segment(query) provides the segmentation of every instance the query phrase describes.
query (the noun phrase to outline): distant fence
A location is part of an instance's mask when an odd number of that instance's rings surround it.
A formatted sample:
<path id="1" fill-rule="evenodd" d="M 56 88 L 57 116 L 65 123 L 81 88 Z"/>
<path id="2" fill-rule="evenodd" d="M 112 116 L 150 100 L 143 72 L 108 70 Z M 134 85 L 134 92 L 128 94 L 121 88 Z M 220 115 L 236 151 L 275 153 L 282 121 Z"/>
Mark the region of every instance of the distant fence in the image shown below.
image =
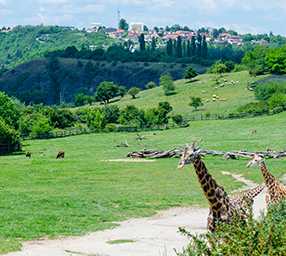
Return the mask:
<path id="1" fill-rule="evenodd" d="M 86 134 L 97 133 L 120 132 L 134 132 L 155 131 L 162 130 L 179 127 L 172 122 L 170 124 L 161 126 L 151 127 L 139 127 L 117 126 L 108 126 L 104 129 L 80 128 L 72 128 L 61 130 L 55 130 L 50 132 L 27 137 L 28 136 L 23 136 L 23 139 L 48 139 L 65 137 Z M 187 127 L 189 122 L 195 121 L 210 120 L 223 120 L 236 119 L 249 118 L 257 116 L 261 116 L 261 113 L 239 113 L 231 114 L 233 113 L 225 114 L 205 114 L 201 113 L 195 115 L 185 116 L 185 125 L 179 126 L 182 127 Z M 0 146 L 0 154 L 1 152 L 1 144 Z M 5 149 L 2 150 L 5 151 Z M 263 114 L 266 115 L 268 114 Z"/>

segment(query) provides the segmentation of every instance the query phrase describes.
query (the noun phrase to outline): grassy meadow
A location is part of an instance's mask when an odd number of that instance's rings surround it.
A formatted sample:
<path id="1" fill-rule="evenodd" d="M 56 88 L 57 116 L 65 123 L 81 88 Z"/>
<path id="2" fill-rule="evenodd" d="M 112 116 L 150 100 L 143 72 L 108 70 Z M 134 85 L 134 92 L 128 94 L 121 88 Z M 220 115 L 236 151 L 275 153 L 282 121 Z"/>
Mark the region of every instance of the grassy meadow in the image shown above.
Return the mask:
<path id="1" fill-rule="evenodd" d="M 257 77 L 251 77 L 248 72 L 244 71 L 242 72 L 237 72 L 224 74 L 222 78 L 219 79 L 219 85 L 216 84 L 215 80 L 218 76 L 214 74 L 205 74 L 197 76 L 193 82 L 189 80 L 179 80 L 175 82 L 176 90 L 176 94 L 169 96 L 165 96 L 162 88 L 160 87 L 143 91 L 138 95 L 137 99 L 133 99 L 128 95 L 126 96 L 118 102 L 114 103 L 122 107 L 129 105 L 135 105 L 140 108 L 145 109 L 158 106 L 158 102 L 167 101 L 173 106 L 174 110 L 173 112 L 177 114 L 182 114 L 185 116 L 189 116 L 198 115 L 202 113 L 219 114 L 226 114 L 236 110 L 239 107 L 248 103 L 255 101 L 254 92 L 247 90 L 247 84 L 262 78 L 265 76 Z M 200 97 L 205 105 L 196 111 L 195 111 L 189 105 L 192 97 Z M 215 101 L 212 101 L 213 95 L 217 95 L 219 99 Z M 224 79 L 226 82 L 224 86 L 220 87 L 224 82 Z M 231 85 L 231 81 L 236 82 Z"/>
<path id="2" fill-rule="evenodd" d="M 0 173 L 0 200 L 1 204 L 0 219 L 0 253 L 19 249 L 22 241 L 44 237 L 52 237 L 72 235 L 77 235 L 114 226 L 114 222 L 124 220 L 132 217 L 147 216 L 153 214 L 158 210 L 178 206 L 207 206 L 192 167 L 181 170 L 176 169 L 178 159 L 164 159 L 151 162 L 113 162 L 108 160 L 117 159 L 124 159 L 128 152 L 145 148 L 152 149 L 168 149 L 182 145 L 196 139 L 202 139 L 201 147 L 210 149 L 227 150 L 264 150 L 269 147 L 274 150 L 285 149 L 286 123 L 286 112 L 278 115 L 248 119 L 232 120 L 204 121 L 192 122 L 188 128 L 184 128 L 153 132 L 141 133 L 147 138 L 141 142 L 136 141 L 136 134 L 130 133 L 112 133 L 83 135 L 58 139 L 24 141 L 23 151 L 31 151 L 33 155 L 31 159 L 26 159 L 24 154 L 18 154 L 0 157 L 1 166 Z M 234 181 L 231 177 L 222 175 L 221 171 L 230 171 L 243 174 L 244 176 L 257 182 L 262 182 L 262 178 L 257 168 L 246 169 L 246 160 L 232 160 L 226 161 L 219 157 L 206 157 L 205 161 L 210 171 L 220 184 L 224 186 L 227 191 L 231 191 L 242 186 L 239 182 Z M 267 160 L 270 169 L 277 177 L 281 177 L 285 171 L 285 159 L 283 160 Z M 63 149 L 66 153 L 66 158 L 62 160 L 55 160 L 56 152 Z M 130 143 L 130 148 L 118 148 L 114 145 L 126 140 Z M 257 134 L 251 135 L 251 129 L 257 129 Z"/>

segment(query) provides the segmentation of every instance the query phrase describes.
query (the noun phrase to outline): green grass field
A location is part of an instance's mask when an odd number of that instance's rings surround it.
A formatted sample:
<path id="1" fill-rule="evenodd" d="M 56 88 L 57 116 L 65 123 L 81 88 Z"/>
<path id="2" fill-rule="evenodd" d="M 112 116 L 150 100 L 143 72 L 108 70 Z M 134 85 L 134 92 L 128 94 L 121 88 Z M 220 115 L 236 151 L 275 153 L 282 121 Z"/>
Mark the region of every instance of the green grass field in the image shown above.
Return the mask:
<path id="1" fill-rule="evenodd" d="M 226 74 L 220 79 L 222 84 L 224 78 L 228 83 L 223 87 L 218 87 L 215 82 L 217 75 L 209 74 L 199 75 L 194 82 L 190 83 L 189 80 L 180 80 L 175 82 L 176 90 L 176 94 L 169 96 L 165 96 L 162 88 L 158 87 L 153 89 L 143 91 L 139 94 L 137 99 L 132 100 L 130 96 L 125 96 L 121 101 L 114 103 L 122 107 L 133 104 L 140 108 L 146 109 L 148 108 L 157 106 L 159 101 L 168 101 L 173 106 L 175 114 L 182 114 L 185 116 L 189 116 L 198 115 L 202 113 L 220 114 L 223 113 L 225 114 L 234 111 L 239 107 L 255 100 L 253 92 L 247 90 L 247 83 L 255 81 L 263 77 L 254 78 L 252 77 L 246 71 Z M 191 97 L 201 97 L 205 105 L 195 112 L 189 105 Z M 219 96 L 219 100 L 215 101 L 212 101 L 213 95 Z M 232 86 L 229 82 L 231 81 L 240 81 Z"/>
<path id="2" fill-rule="evenodd" d="M 32 159 L 26 159 L 23 154 L 0 157 L 1 166 L 0 175 L 0 203 L 1 207 L 0 216 L 0 249 L 2 253 L 20 248 L 22 241 L 44 237 L 55 237 L 65 235 L 79 235 L 89 231 L 94 231 L 114 226 L 113 222 L 127 219 L 132 217 L 147 216 L 153 214 L 158 210 L 176 206 L 183 206 L 194 205 L 207 206 L 192 168 L 187 168 L 182 171 L 176 168 L 178 160 L 172 159 L 160 160 L 148 163 L 124 162 L 111 162 L 106 160 L 125 158 L 127 152 L 144 148 L 167 149 L 182 145 L 195 139 L 202 139 L 202 147 L 210 149 L 229 150 L 248 149 L 246 150 L 285 149 L 286 123 L 286 113 L 277 115 L 250 119 L 192 122 L 190 127 L 163 131 L 143 133 L 146 138 L 140 145 L 136 140 L 136 134 L 130 133 L 117 133 L 84 135 L 58 139 L 25 141 L 23 149 L 31 151 L 33 155 Z M 236 173 L 240 173 L 257 182 L 261 182 L 262 178 L 257 168 L 246 169 L 246 160 L 225 161 L 221 158 L 207 157 L 205 161 L 210 171 L 221 185 L 228 191 L 238 188 L 242 185 L 230 177 L 222 175 L 221 171 L 232 171 Z M 278 178 L 285 172 L 285 160 L 267 160 L 270 169 Z M 56 151 L 65 149 L 67 159 L 61 160 L 55 160 Z M 130 148 L 118 148 L 114 145 L 126 140 L 130 143 Z M 251 135 L 250 129 L 257 129 L 257 134 Z"/>

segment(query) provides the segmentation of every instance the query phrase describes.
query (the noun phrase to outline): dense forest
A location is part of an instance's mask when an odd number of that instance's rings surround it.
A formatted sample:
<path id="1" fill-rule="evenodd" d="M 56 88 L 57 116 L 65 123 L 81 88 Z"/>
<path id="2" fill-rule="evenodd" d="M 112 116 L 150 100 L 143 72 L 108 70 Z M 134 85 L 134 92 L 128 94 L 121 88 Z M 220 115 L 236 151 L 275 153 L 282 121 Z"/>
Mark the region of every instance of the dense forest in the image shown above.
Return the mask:
<path id="1" fill-rule="evenodd" d="M 29 62 L 21 65 L 3 74 L 0 78 L 0 90 L 4 91 L 11 95 L 28 104 L 33 103 L 56 104 L 60 102 L 73 102 L 76 94 L 81 92 L 90 95 L 94 95 L 97 85 L 104 81 L 112 81 L 118 85 L 122 85 L 128 88 L 135 86 L 142 88 L 149 82 L 153 81 L 158 84 L 161 74 L 166 73 L 170 73 L 174 80 L 182 78 L 187 66 L 186 64 L 160 63 L 138 62 L 133 62 L 123 63 L 119 61 L 101 61 L 85 60 L 66 58 L 46 58 Z M 194 65 L 195 69 L 200 73 L 204 72 L 206 68 L 198 65 Z"/>

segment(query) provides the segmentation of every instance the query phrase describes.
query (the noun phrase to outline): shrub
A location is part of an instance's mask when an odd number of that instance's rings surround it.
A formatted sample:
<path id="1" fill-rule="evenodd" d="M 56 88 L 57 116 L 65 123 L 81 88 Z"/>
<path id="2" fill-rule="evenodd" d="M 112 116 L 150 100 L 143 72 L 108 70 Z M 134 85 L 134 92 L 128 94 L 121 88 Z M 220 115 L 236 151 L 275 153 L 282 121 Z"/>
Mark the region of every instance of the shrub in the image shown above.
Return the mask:
<path id="1" fill-rule="evenodd" d="M 52 126 L 50 125 L 49 120 L 48 118 L 42 115 L 39 115 L 35 121 L 33 123 L 31 134 L 33 138 L 39 138 L 47 136 L 52 130 Z"/>
<path id="2" fill-rule="evenodd" d="M 197 76 L 198 75 L 196 71 L 195 71 L 191 66 L 187 68 L 185 72 L 184 77 L 186 79 L 191 79 Z"/>
<path id="3" fill-rule="evenodd" d="M 155 82 L 151 81 L 152 82 L 147 83 L 145 87 L 147 89 L 151 89 L 157 87 L 157 84 Z"/>
<path id="4" fill-rule="evenodd" d="M 194 107 L 194 108 L 196 111 L 199 107 L 204 105 L 201 98 L 197 97 L 191 97 L 191 101 L 189 105 L 193 107 Z"/>
<path id="5" fill-rule="evenodd" d="M 191 239 L 189 246 L 181 253 L 176 254 L 179 256 L 202 256 L 207 255 L 211 256 L 222 255 L 275 255 L 285 255 L 286 247 L 286 237 L 285 233 L 286 227 L 286 200 L 280 204 L 275 205 L 268 209 L 267 215 L 262 217 L 262 220 L 258 221 L 251 218 L 246 222 L 242 222 L 241 220 L 236 220 L 231 224 L 226 224 L 218 226 L 218 230 L 214 233 L 209 233 L 199 236 L 193 235 L 182 229 L 180 230 Z"/>
<path id="6" fill-rule="evenodd" d="M 249 103 L 245 105 L 238 108 L 238 113 L 245 113 L 255 115 L 260 115 L 268 113 L 268 106 L 266 102 L 260 101 L 261 102 L 257 102 Z"/>
<path id="7" fill-rule="evenodd" d="M 0 117 L 0 144 L 9 146 L 5 152 L 0 152 L 1 153 L 7 153 L 15 150 L 19 148 L 20 142 L 19 133 L 12 127 L 5 122 L 3 118 Z"/>
<path id="8" fill-rule="evenodd" d="M 276 93 L 272 95 L 268 101 L 269 107 L 269 108 L 273 110 L 273 109 L 278 108 L 282 108 L 282 110 L 285 110 L 286 108 L 286 94 L 280 93 Z"/>
<path id="9" fill-rule="evenodd" d="M 133 87 L 129 89 L 128 94 L 131 95 L 132 99 L 136 99 L 136 95 L 138 95 L 140 91 L 140 88 L 137 87 Z"/>
<path id="10" fill-rule="evenodd" d="M 162 86 L 164 91 L 164 94 L 167 96 L 171 95 L 175 93 L 175 86 L 172 78 L 171 75 L 167 74 L 166 75 L 162 75 L 160 78 L 160 86 Z"/>
<path id="11" fill-rule="evenodd" d="M 108 105 L 106 106 L 102 109 L 105 116 L 106 122 L 107 123 L 118 123 L 118 121 L 120 114 L 120 110 L 118 106 L 116 105 Z"/>
<path id="12" fill-rule="evenodd" d="M 268 83 L 258 84 L 255 88 L 255 95 L 258 100 L 268 100 L 273 94 L 280 93 L 286 94 L 286 83 L 282 82 L 272 82 Z"/>
<path id="13" fill-rule="evenodd" d="M 227 66 L 221 61 L 219 61 L 215 63 L 210 67 L 209 72 L 209 73 L 220 74 L 226 73 L 230 71 L 227 70 L 229 70 Z"/>
<path id="14" fill-rule="evenodd" d="M 140 128 L 144 127 L 145 124 L 144 111 L 140 110 L 136 107 L 132 105 L 129 105 L 121 111 L 119 118 L 119 120 L 120 124 L 129 126 L 134 127 Z"/>
<path id="15" fill-rule="evenodd" d="M 116 132 L 117 130 L 117 128 L 115 124 L 112 124 L 110 123 L 105 126 L 105 131 L 110 132 Z"/>

